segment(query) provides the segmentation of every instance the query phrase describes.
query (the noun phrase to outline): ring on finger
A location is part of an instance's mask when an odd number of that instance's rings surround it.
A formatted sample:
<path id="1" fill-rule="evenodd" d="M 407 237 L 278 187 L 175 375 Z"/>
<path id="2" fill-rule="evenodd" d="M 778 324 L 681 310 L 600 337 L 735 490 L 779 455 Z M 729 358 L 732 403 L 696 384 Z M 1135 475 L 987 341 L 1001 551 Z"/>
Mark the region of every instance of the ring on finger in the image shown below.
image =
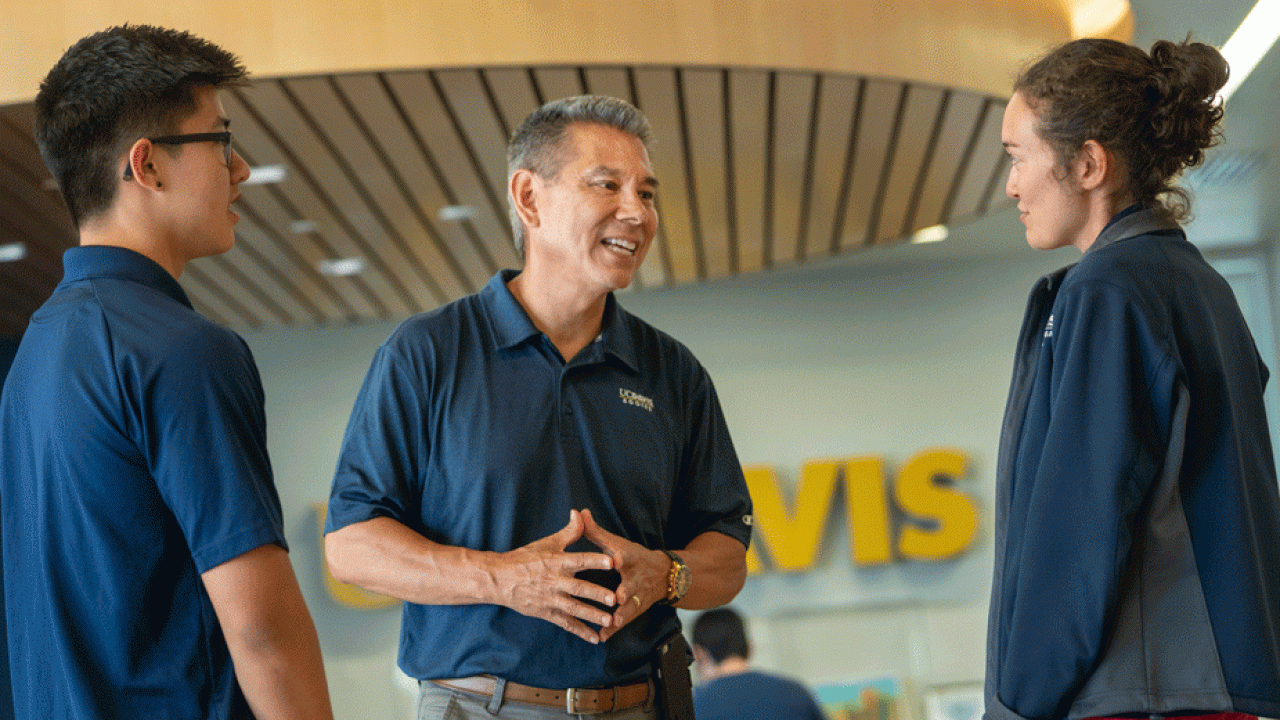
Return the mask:
<path id="1" fill-rule="evenodd" d="M 636 602 L 637 608 L 641 608 L 642 607 L 642 603 L 641 599 L 637 596 L 632 596 L 632 599 Z"/>

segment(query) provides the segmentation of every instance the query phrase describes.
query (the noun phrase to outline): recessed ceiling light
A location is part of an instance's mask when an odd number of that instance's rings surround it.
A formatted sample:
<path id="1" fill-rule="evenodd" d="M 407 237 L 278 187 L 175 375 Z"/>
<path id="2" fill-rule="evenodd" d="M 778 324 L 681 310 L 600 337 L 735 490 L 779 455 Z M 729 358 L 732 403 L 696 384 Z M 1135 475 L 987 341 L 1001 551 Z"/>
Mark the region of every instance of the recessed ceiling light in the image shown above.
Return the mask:
<path id="1" fill-rule="evenodd" d="M 243 185 L 274 184 L 282 182 L 287 177 L 287 167 L 282 164 L 253 167 L 250 168 L 250 177 L 242 183 Z"/>
<path id="2" fill-rule="evenodd" d="M 438 212 L 438 219 L 443 222 L 454 221 L 459 221 L 474 218 L 476 213 L 475 207 L 468 205 L 449 205 L 441 208 Z"/>
<path id="3" fill-rule="evenodd" d="M 1259 0 L 1228 41 L 1222 46 L 1221 51 L 1230 66 L 1230 78 L 1219 94 L 1224 105 L 1280 37 L 1280 0 Z"/>
<path id="4" fill-rule="evenodd" d="M 316 222 L 311 220 L 303 219 L 291 222 L 289 228 L 291 233 L 298 234 L 305 234 L 315 232 L 319 229 Z"/>
<path id="5" fill-rule="evenodd" d="M 0 262 L 13 262 L 21 260 L 25 258 L 27 254 L 27 248 L 24 242 L 12 242 L 10 243 L 0 244 Z"/>
<path id="6" fill-rule="evenodd" d="M 939 242 L 947 239 L 949 235 L 949 231 L 946 225 L 935 225 L 919 230 L 911 236 L 910 242 L 917 244 Z"/>
<path id="7" fill-rule="evenodd" d="M 361 272 L 365 266 L 365 260 L 360 257 L 350 257 L 330 260 L 321 260 L 317 262 L 317 268 L 320 273 L 331 276 L 340 277 L 355 275 Z"/>

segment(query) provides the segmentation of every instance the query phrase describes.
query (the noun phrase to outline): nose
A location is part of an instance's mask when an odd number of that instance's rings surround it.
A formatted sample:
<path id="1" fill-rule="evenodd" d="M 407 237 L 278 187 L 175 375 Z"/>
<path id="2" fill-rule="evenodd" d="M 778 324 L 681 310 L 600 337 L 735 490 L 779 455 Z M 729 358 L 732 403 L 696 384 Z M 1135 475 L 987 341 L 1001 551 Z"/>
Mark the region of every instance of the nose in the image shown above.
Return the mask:
<path id="1" fill-rule="evenodd" d="M 1018 199 L 1018 193 L 1014 181 L 1013 171 L 1011 168 L 1007 177 L 1005 189 L 1006 194 L 1010 199 Z"/>
<path id="2" fill-rule="evenodd" d="M 618 219 L 634 224 L 642 224 L 645 220 L 646 214 L 650 212 L 650 208 L 645 198 L 641 196 L 641 191 L 632 189 L 621 192 L 617 214 Z"/>
<path id="3" fill-rule="evenodd" d="M 233 185 L 239 185 L 248 179 L 251 173 L 249 165 L 234 149 L 231 156 L 230 174 Z"/>

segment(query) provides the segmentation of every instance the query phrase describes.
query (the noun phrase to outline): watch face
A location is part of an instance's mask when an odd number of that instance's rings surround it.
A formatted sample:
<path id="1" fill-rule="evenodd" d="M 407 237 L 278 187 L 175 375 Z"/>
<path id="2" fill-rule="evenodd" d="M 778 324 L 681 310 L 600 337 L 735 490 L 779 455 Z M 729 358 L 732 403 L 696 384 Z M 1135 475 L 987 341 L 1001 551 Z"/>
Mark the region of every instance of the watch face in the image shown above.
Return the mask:
<path id="1" fill-rule="evenodd" d="M 675 580 L 675 597 L 678 599 L 687 594 L 692 582 L 692 574 L 690 569 L 684 564 L 680 564 Z"/>

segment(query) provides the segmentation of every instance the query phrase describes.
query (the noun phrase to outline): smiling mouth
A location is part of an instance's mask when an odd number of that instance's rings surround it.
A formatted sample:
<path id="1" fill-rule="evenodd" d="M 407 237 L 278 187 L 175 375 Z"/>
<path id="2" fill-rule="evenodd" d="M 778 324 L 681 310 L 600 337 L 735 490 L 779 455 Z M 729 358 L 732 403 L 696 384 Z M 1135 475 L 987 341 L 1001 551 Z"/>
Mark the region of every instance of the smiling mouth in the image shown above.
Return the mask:
<path id="1" fill-rule="evenodd" d="M 605 238 L 602 242 L 607 246 L 614 247 L 634 255 L 638 248 L 638 243 L 618 238 Z"/>

